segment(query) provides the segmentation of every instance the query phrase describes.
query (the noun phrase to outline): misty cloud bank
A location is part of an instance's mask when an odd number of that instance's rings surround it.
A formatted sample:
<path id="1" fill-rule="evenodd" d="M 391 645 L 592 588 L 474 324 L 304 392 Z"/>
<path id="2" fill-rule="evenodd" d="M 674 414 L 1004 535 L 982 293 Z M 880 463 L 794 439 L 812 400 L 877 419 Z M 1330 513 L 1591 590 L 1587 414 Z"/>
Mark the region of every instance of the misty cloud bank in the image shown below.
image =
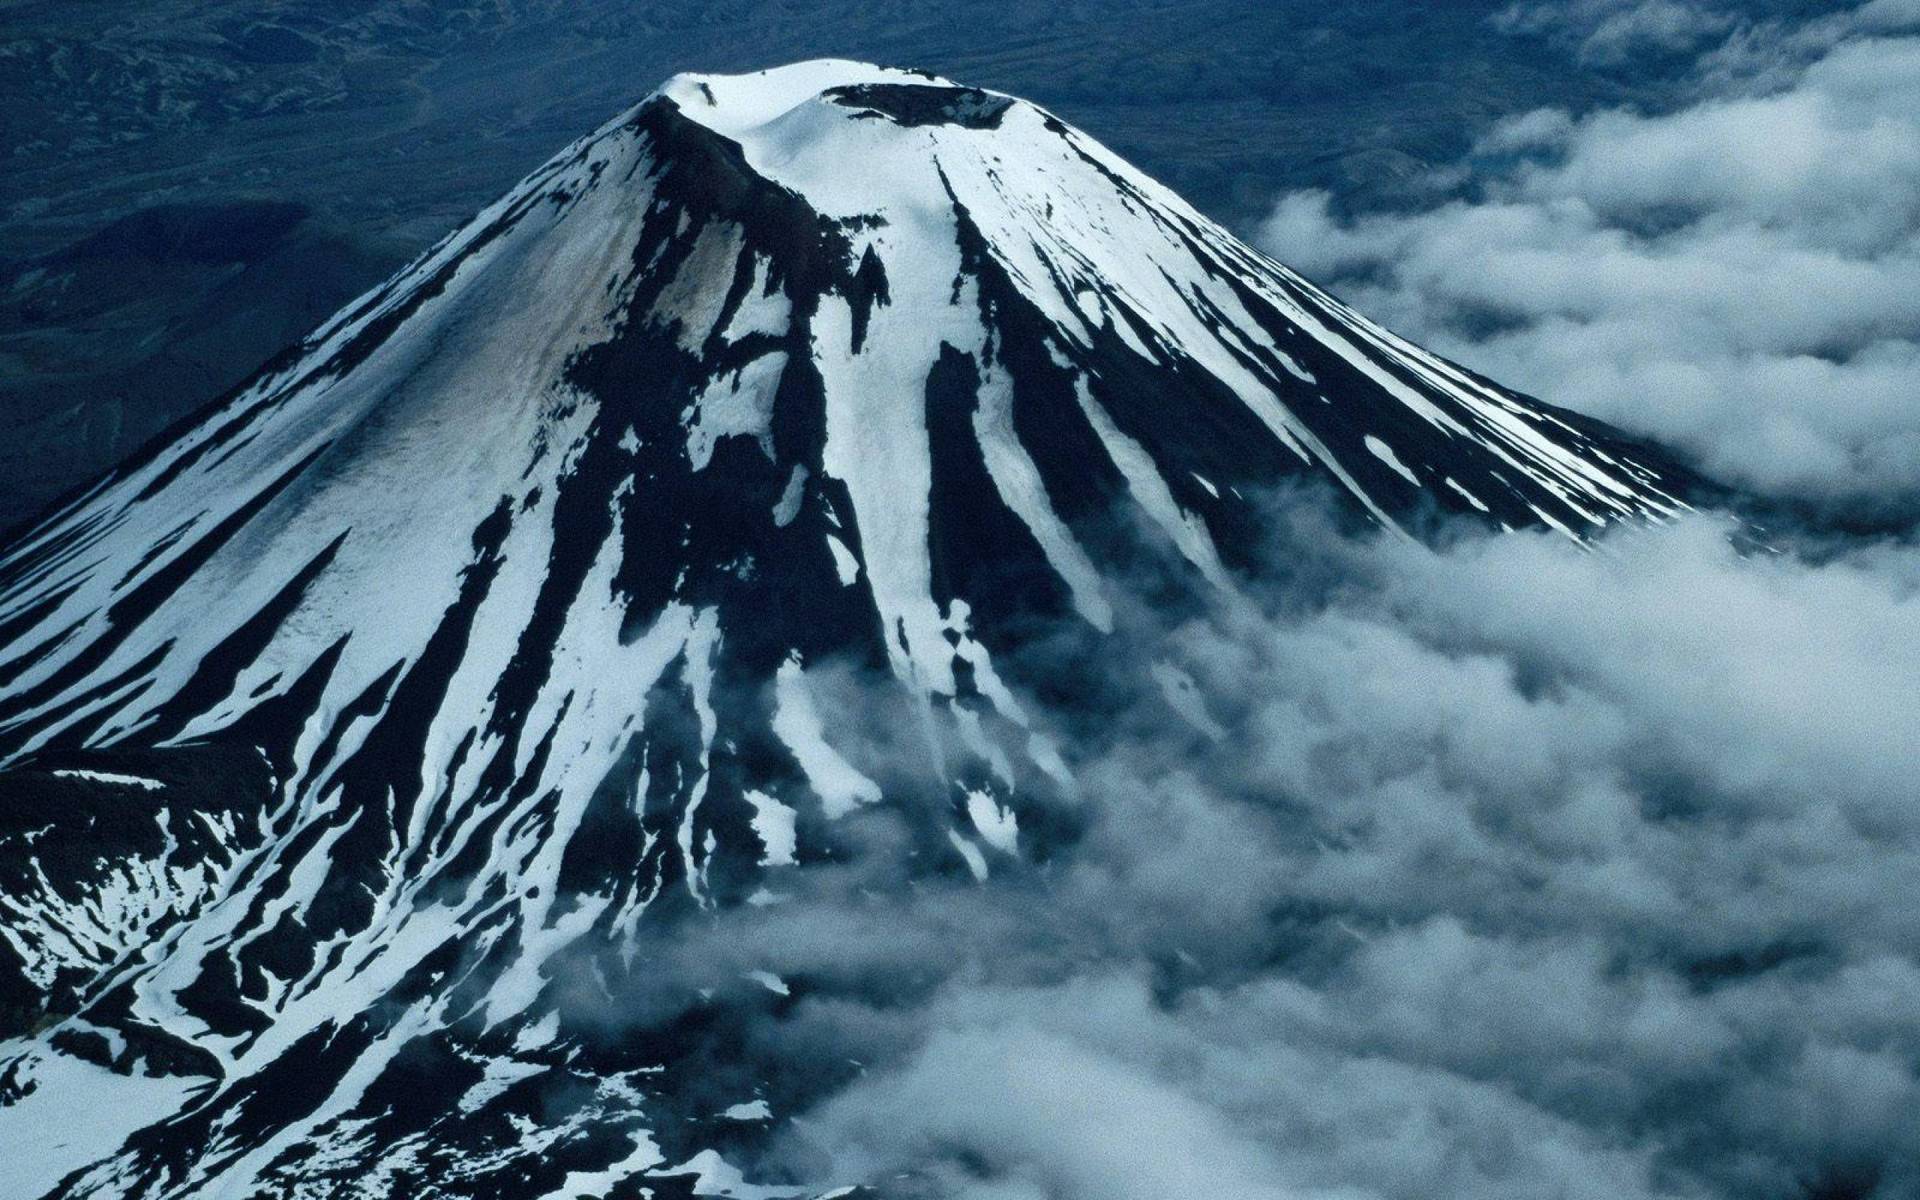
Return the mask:
<path id="1" fill-rule="evenodd" d="M 639 951 L 632 996 L 580 987 L 573 1016 L 708 1043 L 691 1059 L 712 1093 L 679 1098 L 699 1118 L 754 1091 L 788 1132 L 728 1151 L 759 1182 L 967 1200 L 1333 1200 L 1897 1200 L 1920 1188 L 1920 550 L 1909 531 L 1862 539 L 1771 530 L 1760 549 L 1716 514 L 1611 536 L 1590 552 L 1550 534 L 1457 531 L 1442 548 L 1337 534 L 1318 499 L 1280 497 L 1270 572 L 1193 616 L 1132 613 L 1101 660 L 1116 667 L 1092 718 L 1028 703 L 1079 781 L 1058 812 L 1021 813 L 1021 858 L 997 855 L 987 882 L 914 863 L 909 814 L 878 804 L 848 817 L 845 861 L 787 869 L 772 885 L 782 899 L 699 916 Z M 1270 248 L 1397 327 L 1501 379 L 1679 445 L 1731 482 L 1847 513 L 1910 521 L 1920 487 L 1920 34 L 1920 8 L 1886 1 L 1798 26 L 1761 25 L 1683 3 L 1593 3 L 1511 10 L 1512 28 L 1577 39 L 1594 61 L 1639 53 L 1693 54 L 1698 100 L 1670 113 L 1530 113 L 1502 125 L 1450 181 L 1458 197 L 1422 212 L 1335 217 L 1324 195 L 1287 197 L 1265 230 Z M 838 747 L 875 779 L 907 776 L 912 736 L 849 672 L 833 706 Z M 1086 670 L 1066 637 L 1002 667 L 1016 681 Z M 688 1016 L 713 999 L 744 996 L 723 1023 Z M 1152 679 L 1193 681 L 1176 704 Z"/>
<path id="2" fill-rule="evenodd" d="M 1847 515 L 1910 521 L 1920 510 L 1920 131 L 1920 3 L 1884 0 L 1799 24 L 1750 21 L 1731 5 L 1587 0 L 1569 5 L 1517 5 L 1501 18 L 1512 29 L 1573 39 L 1588 60 L 1614 62 L 1636 54 L 1691 54 L 1690 102 L 1664 113 L 1531 111 L 1500 124 L 1465 162 L 1429 181 L 1446 200 L 1419 211 L 1336 215 L 1321 192 L 1286 196 L 1261 232 L 1266 248 L 1401 332 L 1518 388 L 1678 445 L 1720 478 L 1776 495 L 1814 500 Z"/>
<path id="3" fill-rule="evenodd" d="M 669 975 L 775 971 L 794 996 L 742 1035 L 794 1130 L 758 1168 L 760 1176 L 982 1200 L 1158 1200 L 1181 1195 L 1323 1198 L 1889 1200 L 1920 1193 L 1920 689 L 1920 550 L 1911 539 L 1920 469 L 1920 7 L 1886 1 L 1800 25 L 1758 24 L 1704 6 L 1658 2 L 1515 8 L 1502 20 L 1578 39 L 1593 62 L 1646 53 L 1691 55 L 1698 99 L 1670 113 L 1528 113 L 1501 126 L 1445 185 L 1457 196 L 1426 211 L 1338 218 L 1321 195 L 1287 197 L 1265 230 L 1268 247 L 1403 331 L 1516 385 L 1676 444 L 1734 484 L 1908 530 L 1861 540 L 1774 532 L 1766 549 L 1741 551 L 1730 520 L 1707 514 L 1580 551 L 1554 535 L 1461 533 L 1443 549 L 1336 535 L 1315 502 L 1283 502 L 1270 581 L 1145 638 L 1117 657 L 1168 660 L 1193 679 L 1204 713 L 1141 686 L 1116 718 L 1055 728 L 1082 794 L 1055 823 L 1081 832 L 1043 865 L 997 866 L 986 885 L 905 872 L 884 809 L 864 814 L 872 849 L 842 866 L 800 871 L 789 903 L 727 914 L 662 954 Z M 1013 673 L 1044 678 L 1044 650 Z"/>
<path id="4" fill-rule="evenodd" d="M 731 1034 L 746 1073 L 716 1089 L 714 1105 L 753 1084 L 794 1129 L 748 1175 L 824 1186 L 880 1181 L 884 1195 L 999 1200 L 1156 1200 L 1185 1195 L 1389 1200 L 1659 1197 L 1889 1199 L 1920 1190 L 1920 845 L 1920 700 L 1920 550 L 1884 544 L 1741 556 L 1726 521 L 1706 515 L 1581 550 L 1553 534 L 1463 535 L 1439 553 L 1386 535 L 1357 541 L 1335 534 L 1311 501 L 1285 506 L 1272 591 L 1253 588 L 1122 650 L 1178 665 L 1207 707 L 1184 723 L 1151 685 L 1131 695 L 1120 720 L 1052 723 L 1081 787 L 1056 824 L 1080 829 L 1042 865 L 997 858 L 987 883 L 915 872 L 884 806 L 852 818 L 865 847 L 841 865 L 805 867 L 776 882 L 784 902 L 722 913 L 643 953 L 646 1004 L 610 1016 L 661 1028 L 677 1014 L 647 1006 L 770 971 L 793 993 Z M 1038 650 L 1019 674 L 1055 666 Z"/>

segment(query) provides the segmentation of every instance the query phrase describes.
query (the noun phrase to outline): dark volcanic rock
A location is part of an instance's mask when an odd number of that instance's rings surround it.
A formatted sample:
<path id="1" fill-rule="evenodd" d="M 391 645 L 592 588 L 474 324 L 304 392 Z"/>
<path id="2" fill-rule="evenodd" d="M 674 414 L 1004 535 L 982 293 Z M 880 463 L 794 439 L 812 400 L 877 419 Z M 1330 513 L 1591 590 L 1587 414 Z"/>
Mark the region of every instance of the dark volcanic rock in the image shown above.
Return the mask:
<path id="1" fill-rule="evenodd" d="M 23 1160 L 30 1194 L 541 1197 L 566 1187 L 623 1196 L 711 1194 L 719 1166 L 753 1164 L 793 1111 L 842 1079 L 790 1070 L 751 1036 L 763 1018 L 869 985 L 864 977 L 778 979 L 753 957 L 677 962 L 676 937 L 714 916 L 792 901 L 812 879 L 881 844 L 898 880 L 1019 878 L 1072 847 L 1085 819 L 1034 698 L 1091 694 L 1069 667 L 1029 670 L 1028 647 L 1153 688 L 1155 664 L 1102 651 L 1147 635 L 1135 614 L 1198 605 L 1258 560 L 1265 489 L 1312 480 L 1339 497 L 1350 522 L 1418 533 L 1441 518 L 1588 533 L 1676 512 L 1698 482 L 1649 447 L 1481 379 L 1396 338 L 1238 241 L 1094 141 L 1034 105 L 904 72 L 826 61 L 747 76 L 683 77 L 586 138 L 198 416 L 48 514 L 0 552 L 0 883 L 20 903 L 0 914 L 0 1001 L 20 1039 L 0 1058 L 0 1146 L 90 1111 L 84 1155 Z M 202 257 L 226 252 L 164 222 L 122 230 Z M 758 1098 L 783 1120 L 725 1121 L 714 1114 Z"/>

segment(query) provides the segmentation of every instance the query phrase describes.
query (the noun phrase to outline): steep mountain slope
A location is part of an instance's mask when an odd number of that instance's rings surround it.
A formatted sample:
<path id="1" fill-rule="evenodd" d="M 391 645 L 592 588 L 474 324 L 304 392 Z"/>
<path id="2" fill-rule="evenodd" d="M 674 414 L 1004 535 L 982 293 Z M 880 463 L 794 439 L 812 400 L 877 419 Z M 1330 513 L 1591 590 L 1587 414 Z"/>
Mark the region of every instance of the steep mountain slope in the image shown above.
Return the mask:
<path id="1" fill-rule="evenodd" d="M 1022 644 L 1041 633 L 1097 651 L 1138 607 L 1228 587 L 1259 536 L 1262 492 L 1289 477 L 1323 479 L 1361 519 L 1413 530 L 1439 512 L 1583 535 L 1610 522 L 1672 514 L 1692 480 L 1597 424 L 1516 396 L 1398 340 L 1235 240 L 1083 135 L 1027 103 L 911 73 L 826 61 L 743 77 L 682 77 L 576 145 L 170 440 L 74 499 L 0 557 L 0 870 L 0 985 L 18 1037 L 0 1045 L 0 1144 L 44 1147 L 0 1164 L 6 1195 L 667 1196 L 719 1192 L 764 1125 L 718 1127 L 691 1114 L 724 1107 L 708 1050 L 729 1009 L 785 1002 L 787 983 L 757 976 L 711 996 L 700 1037 L 585 1014 L 579 994 L 644 995 L 650 936 L 717 907 L 778 902 L 792 873 L 838 859 L 867 811 L 898 813 L 923 870 L 991 876 L 1071 841 L 1070 775 L 1022 693 L 1072 694 L 1074 681 L 1012 674 Z M 96 841 L 69 832 L 65 811 L 115 831 Z M 840 685 L 860 680 L 857 718 Z"/>

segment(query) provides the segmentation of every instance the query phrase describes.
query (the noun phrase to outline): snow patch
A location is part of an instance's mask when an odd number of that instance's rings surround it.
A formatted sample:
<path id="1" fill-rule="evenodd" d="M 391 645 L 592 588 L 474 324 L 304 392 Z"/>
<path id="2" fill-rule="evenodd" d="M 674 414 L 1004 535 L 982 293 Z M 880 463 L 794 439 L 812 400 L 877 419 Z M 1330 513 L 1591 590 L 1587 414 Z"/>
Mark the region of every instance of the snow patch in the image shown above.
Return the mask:
<path id="1" fill-rule="evenodd" d="M 993 796 L 986 791 L 977 789 L 967 792 L 967 810 L 970 820 L 984 842 L 1011 856 L 1018 856 L 1018 824 L 1014 811 L 1000 806 Z"/>
<path id="2" fill-rule="evenodd" d="M 131 787 L 149 791 L 161 790 L 165 786 L 163 782 L 146 777 L 80 769 L 58 769 L 51 772 L 54 777 L 79 779 L 111 785 Z"/>
<path id="3" fill-rule="evenodd" d="M 1226 739 L 1227 732 L 1212 716 L 1195 681 L 1185 670 L 1170 662 L 1160 661 L 1152 664 L 1151 673 L 1168 705 L 1195 729 L 1216 742 Z"/>
<path id="4" fill-rule="evenodd" d="M 1369 451 L 1377 458 L 1416 487 L 1423 486 L 1415 473 L 1402 462 L 1389 444 L 1374 435 L 1365 435 L 1364 443 Z"/>
<path id="5" fill-rule="evenodd" d="M 796 860 L 795 856 L 797 847 L 796 812 L 767 794 L 756 789 L 748 789 L 742 794 L 754 810 L 752 821 L 753 827 L 764 848 L 762 865 L 771 866 L 792 865 Z"/>
<path id="6" fill-rule="evenodd" d="M 821 797 L 824 813 L 830 819 L 840 818 L 860 806 L 881 801 L 881 788 L 851 765 L 826 740 L 823 724 L 798 659 L 790 658 L 779 669 L 776 676 L 776 710 L 773 722 L 774 732 L 793 753 L 813 790 Z"/>
<path id="7" fill-rule="evenodd" d="M 838 536 L 829 533 L 825 538 L 834 560 L 837 575 L 842 586 L 851 586 L 858 580 L 860 567 L 859 562 Z"/>

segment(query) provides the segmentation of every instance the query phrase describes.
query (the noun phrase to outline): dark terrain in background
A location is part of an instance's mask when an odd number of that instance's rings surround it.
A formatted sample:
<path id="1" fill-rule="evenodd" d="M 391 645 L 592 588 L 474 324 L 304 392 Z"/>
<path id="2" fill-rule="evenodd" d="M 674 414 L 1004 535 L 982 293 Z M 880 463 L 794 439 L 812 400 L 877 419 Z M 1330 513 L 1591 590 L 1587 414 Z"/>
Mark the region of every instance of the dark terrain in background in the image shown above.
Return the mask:
<path id="1" fill-rule="evenodd" d="M 558 149 L 681 70 L 737 71 L 828 54 L 917 66 L 1031 98 L 1081 125 L 1231 226 L 1248 229 L 1286 189 L 1324 187 L 1342 204 L 1389 205 L 1503 115 L 1541 105 L 1662 104 L 1675 84 L 1642 55 L 1630 67 L 1585 62 L 1572 45 L 1495 20 L 1505 2 L 1370 0 L 1333 7 L 1294 0 L 894 3 L 805 0 L 495 0 L 491 3 L 8 3 L 0 0 L 0 424 L 0 526 L 12 525 L 247 375 L 263 360 L 399 265 Z"/>

